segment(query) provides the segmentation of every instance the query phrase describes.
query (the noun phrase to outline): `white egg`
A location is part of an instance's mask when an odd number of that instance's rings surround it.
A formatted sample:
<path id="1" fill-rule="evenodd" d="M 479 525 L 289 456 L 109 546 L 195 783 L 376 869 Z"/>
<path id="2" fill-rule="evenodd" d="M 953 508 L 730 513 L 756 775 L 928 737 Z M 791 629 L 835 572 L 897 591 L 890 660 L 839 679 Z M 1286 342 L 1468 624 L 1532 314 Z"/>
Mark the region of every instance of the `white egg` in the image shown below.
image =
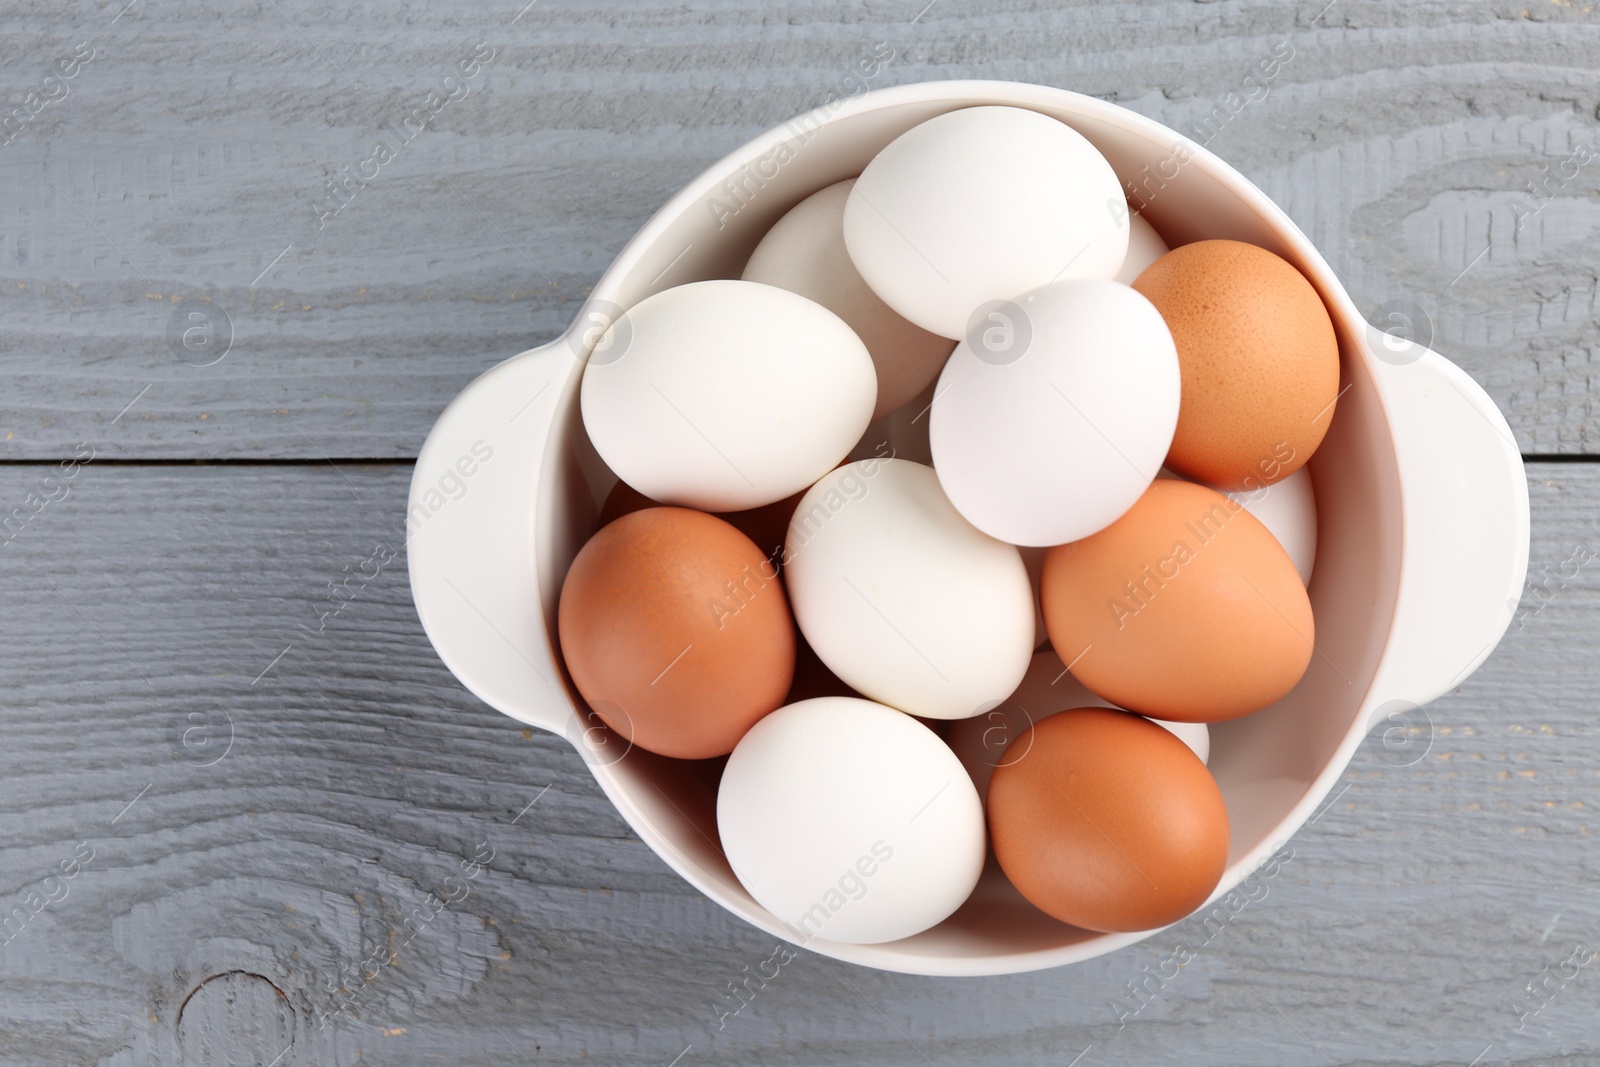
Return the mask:
<path id="1" fill-rule="evenodd" d="M 1209 730 L 1206 723 L 1176 722 L 1154 719 L 1150 719 L 1177 737 L 1204 763 L 1209 763 Z"/>
<path id="2" fill-rule="evenodd" d="M 1151 224 L 1140 214 L 1131 214 L 1129 222 L 1129 246 L 1123 265 L 1115 277 L 1117 281 L 1130 285 L 1152 263 L 1170 249 Z"/>
<path id="3" fill-rule="evenodd" d="M 1314 568 L 1317 544 L 1317 510 L 1309 468 L 1304 467 L 1274 485 L 1237 491 L 1221 490 L 1225 495 L 1240 504 L 1266 526 L 1290 557 L 1303 583 L 1308 585 Z M 1158 478 L 1189 481 L 1182 476 L 1162 466 Z"/>
<path id="4" fill-rule="evenodd" d="M 870 420 L 876 395 L 875 371 L 865 345 L 839 317 L 817 303 L 782 289 L 748 281 L 718 280 L 692 283 L 659 292 L 632 307 L 604 331 L 583 375 L 580 400 L 584 425 L 599 455 L 624 482 L 653 500 L 720 512 L 744 510 L 771 503 L 802 490 L 837 464 L 858 440 Z"/>
<path id="5" fill-rule="evenodd" d="M 986 848 L 983 808 L 972 783 L 949 748 L 926 726 L 895 710 L 870 701 L 846 697 L 824 697 L 790 704 L 764 717 L 738 742 L 723 771 L 717 799 L 718 832 L 727 858 L 741 884 L 803 942 L 814 939 L 861 944 L 896 940 L 927 930 L 953 913 L 969 897 L 982 871 Z"/>
<path id="6" fill-rule="evenodd" d="M 1266 526 L 1288 553 L 1304 583 L 1308 585 L 1313 571 L 1317 545 L 1317 511 L 1309 468 L 1303 467 L 1290 476 L 1272 485 L 1248 490 L 1228 491 L 1224 494 L 1241 504 Z"/>
<path id="7" fill-rule="evenodd" d="M 1034 644 L 1034 607 L 1028 575 L 1016 548 L 978 531 L 951 506 L 931 468 L 900 459 L 870 459 L 843 466 L 820 479 L 801 500 L 790 523 L 784 556 L 785 582 L 797 624 L 818 657 L 838 678 L 866 697 L 919 716 L 950 720 L 974 715 L 1004 699 L 1024 676 Z"/>
<path id="8" fill-rule="evenodd" d="M 822 189 L 791 209 L 764 236 L 744 268 L 743 279 L 781 287 L 815 301 L 837 314 L 855 331 L 870 352 L 877 375 L 878 393 L 873 418 L 880 418 L 900 408 L 937 378 L 954 342 L 922 329 L 894 312 L 871 289 L 853 266 L 844 244 L 843 217 L 853 178 Z"/>
<path id="9" fill-rule="evenodd" d="M 980 798 L 986 802 L 987 787 L 995 768 L 1023 758 L 1027 751 L 1010 751 L 1011 742 L 1021 735 L 1031 724 L 1057 712 L 1080 707 L 1116 708 L 1076 680 L 1052 649 L 1035 653 L 1024 678 L 1016 691 L 998 707 L 978 716 L 949 724 L 945 741 L 971 776 Z M 1204 762 L 1209 758 L 1209 733 L 1205 723 L 1179 723 L 1151 720 L 1175 735 Z"/>
<path id="10" fill-rule="evenodd" d="M 958 344 L 938 382 L 930 432 L 934 465 L 946 493 L 963 516 L 984 532 L 1016 545 L 1053 546 L 1086 537 L 1118 519 L 1150 485 L 1168 451 L 1178 419 L 1180 374 L 1174 341 L 1157 309 L 1133 288 L 1111 280 L 1062 281 L 1025 293 L 993 312 L 990 326 L 972 342 Z"/>
<path id="11" fill-rule="evenodd" d="M 1127 206 L 1119 180 L 1107 160 L 1079 132 L 1049 116 L 1014 107 L 982 106 L 947 112 L 910 129 L 879 152 L 856 181 L 844 213 L 844 237 L 851 260 L 873 290 L 895 311 L 923 328 L 948 338 L 963 338 L 976 308 L 1062 278 L 1112 278 L 1123 264 L 1128 245 Z"/>

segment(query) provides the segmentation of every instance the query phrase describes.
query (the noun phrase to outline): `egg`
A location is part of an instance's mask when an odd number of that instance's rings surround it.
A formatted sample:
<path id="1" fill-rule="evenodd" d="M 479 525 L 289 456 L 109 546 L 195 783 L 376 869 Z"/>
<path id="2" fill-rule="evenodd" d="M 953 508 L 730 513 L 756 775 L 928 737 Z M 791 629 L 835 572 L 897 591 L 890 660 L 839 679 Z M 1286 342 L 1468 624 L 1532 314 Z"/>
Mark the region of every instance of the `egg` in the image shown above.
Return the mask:
<path id="1" fill-rule="evenodd" d="M 1061 711 L 1034 723 L 1012 746 L 1025 754 L 996 767 L 988 789 L 987 812 L 991 842 L 1002 871 L 1027 900 L 1054 918 L 1088 930 L 1110 932 L 1149 930 L 1176 922 L 1203 904 L 1219 883 L 1226 866 L 1230 840 L 1228 814 L 1220 790 L 1204 764 L 1180 740 L 1147 719 L 1102 707 Z"/>
<path id="2" fill-rule="evenodd" d="M 1242 505 L 1265 525 L 1288 554 L 1304 584 L 1308 586 L 1314 567 L 1318 535 L 1316 506 L 1310 469 L 1303 467 L 1287 478 L 1257 489 L 1228 491 L 1225 495 Z"/>
<path id="3" fill-rule="evenodd" d="M 952 347 L 952 341 L 922 329 L 894 312 L 870 288 L 853 265 L 844 245 L 843 218 L 853 179 L 833 184 L 805 199 L 783 216 L 765 235 L 752 254 L 743 272 L 743 279 L 775 286 L 803 295 L 836 313 L 866 345 L 875 367 L 878 392 L 872 418 L 878 419 L 900 408 L 935 380 Z"/>
<path id="4" fill-rule="evenodd" d="M 779 288 L 748 281 L 714 280 L 687 284 L 656 293 L 629 309 L 604 331 L 583 373 L 579 398 L 584 425 L 599 455 L 621 479 L 650 499 L 715 512 L 738 511 L 767 505 L 806 488 L 846 455 L 869 423 L 876 400 L 876 376 L 866 346 L 837 315 L 811 300 Z"/>
<path id="5" fill-rule="evenodd" d="M 932 469 L 903 459 L 857 461 L 828 474 L 805 494 L 790 521 L 783 572 L 797 622 L 806 640 L 835 675 L 861 695 L 915 715 L 941 719 L 966 718 L 996 705 L 1015 689 L 1026 671 L 1034 643 L 1033 601 L 1027 573 L 1016 548 L 978 531 L 952 507 Z"/>
<path id="6" fill-rule="evenodd" d="M 1159 234 L 1141 213 L 1131 213 L 1129 219 L 1129 246 L 1123 265 L 1116 275 L 1114 280 L 1131 285 L 1140 273 L 1168 251 L 1168 247 Z"/>
<path id="7" fill-rule="evenodd" d="M 1204 723 L 1152 719 L 1148 719 L 1176 737 L 1200 759 L 1202 763 L 1209 763 L 1210 739 L 1209 727 Z"/>
<path id="8" fill-rule="evenodd" d="M 688 760 L 725 755 L 757 720 L 779 707 L 791 685 L 796 654 L 794 625 L 783 586 L 771 564 L 756 545 L 725 521 L 691 509 L 658 507 L 626 514 L 602 528 L 579 550 L 562 584 L 556 628 L 562 656 L 577 690 L 608 727 L 647 751 Z"/>
<path id="9" fill-rule="evenodd" d="M 1062 278 L 1112 278 L 1122 266 L 1128 246 L 1127 206 L 1120 182 L 1107 160 L 1077 131 L 1053 118 L 1029 110 L 1002 106 L 977 106 L 941 114 L 901 134 L 871 160 L 852 188 L 844 213 L 844 239 L 851 260 L 872 290 L 900 315 L 928 331 L 956 340 L 965 336 L 975 309 Z"/>
<path id="10" fill-rule="evenodd" d="M 953 913 L 970 895 L 982 870 L 986 848 L 983 813 L 978 794 L 953 754 L 928 728 L 898 711 L 867 700 L 825 696 L 785 706 L 754 725 L 730 755 L 717 792 L 717 825 L 724 853 L 741 884 L 803 943 L 813 939 L 860 944 L 897 940 L 927 930 Z"/>
<path id="11" fill-rule="evenodd" d="M 1304 585 L 1308 586 L 1314 567 L 1317 542 L 1317 514 L 1312 482 L 1309 468 L 1303 468 L 1281 481 L 1251 490 L 1232 490 L 1224 492 L 1225 496 L 1241 505 L 1263 523 L 1289 555 Z M 1188 480 L 1164 467 L 1157 477 Z"/>
<path id="12" fill-rule="evenodd" d="M 789 520 L 804 491 L 773 503 L 743 511 L 718 513 L 720 517 L 753 541 L 771 560 L 780 560 Z M 638 492 L 625 482 L 618 480 L 602 503 L 598 522 L 602 526 L 625 514 L 662 505 Z"/>
<path id="13" fill-rule="evenodd" d="M 978 790 L 980 798 L 984 798 L 995 767 L 1021 758 L 1027 753 L 1019 747 L 1013 751 L 1012 742 L 1036 722 L 1059 711 L 1081 707 L 1114 707 L 1075 679 L 1052 649 L 1036 653 L 1019 688 L 1001 705 L 976 717 L 949 722 L 945 739 L 968 772 Z M 1177 723 L 1152 720 L 1177 737 L 1204 763 L 1209 757 L 1209 731 L 1204 723 Z"/>
<path id="14" fill-rule="evenodd" d="M 950 500 L 969 522 L 994 537 L 1021 546 L 1051 546 L 1085 537 L 1111 523 L 1135 502 L 1154 478 L 1169 447 L 1180 412 L 1180 367 L 1171 335 L 1156 308 L 1133 288 L 1110 280 L 1061 281 L 1020 295 L 1005 307 L 991 312 L 992 324 L 977 340 L 958 343 L 940 378 L 931 414 L 930 440 L 935 469 Z"/>
<path id="15" fill-rule="evenodd" d="M 1214 490 L 1183 481 L 1160 479 L 1118 520 L 1092 537 L 1051 548 L 1045 559 L 1040 595 L 1052 646 L 1085 685 L 1114 704 L 1162 720 L 1215 723 L 1265 708 L 1289 693 L 1308 667 L 1315 637 L 1311 605 L 1291 559 L 1264 525 L 1243 507 Z"/>
<path id="16" fill-rule="evenodd" d="M 1176 343 L 1182 378 L 1182 403 L 1167 465 L 1184 476 L 1222 489 L 1252 489 L 1279 481 L 1301 468 L 1317 449 L 1332 420 L 1339 387 L 1338 345 L 1330 317 L 1316 290 L 1291 263 L 1264 249 L 1235 240 L 1206 240 L 1173 249 L 1146 269 L 1132 284 L 1158 308 Z"/>

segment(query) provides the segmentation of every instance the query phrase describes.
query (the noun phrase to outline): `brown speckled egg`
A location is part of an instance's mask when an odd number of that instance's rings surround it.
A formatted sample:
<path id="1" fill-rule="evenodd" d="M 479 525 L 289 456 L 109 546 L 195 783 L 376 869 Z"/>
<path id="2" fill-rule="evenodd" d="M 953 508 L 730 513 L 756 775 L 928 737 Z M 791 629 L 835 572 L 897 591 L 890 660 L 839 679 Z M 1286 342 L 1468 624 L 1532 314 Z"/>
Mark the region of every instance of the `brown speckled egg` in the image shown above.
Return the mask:
<path id="1" fill-rule="evenodd" d="M 1265 526 L 1239 504 L 1213 489 L 1177 480 L 1157 479 L 1123 516 L 1097 534 L 1048 550 L 1041 579 L 1041 602 L 1051 645 L 1083 685 L 1113 704 L 1159 719 L 1178 722 L 1212 722 L 1235 718 L 1264 708 L 1288 694 L 1308 668 L 1315 638 L 1311 605 L 1291 558 Z"/>
<path id="2" fill-rule="evenodd" d="M 1181 401 L 1176 431 L 1166 464 L 1189 478 L 1223 489 L 1255 488 L 1271 484 L 1299 470 L 1317 448 L 1331 423 L 1339 387 L 1338 348 L 1330 316 L 1314 288 L 1292 264 L 1263 248 L 1233 240 L 1208 240 L 1181 246 L 1156 259 L 1132 284 L 1158 308 L 1175 340 L 1180 365 Z"/>
<path id="3" fill-rule="evenodd" d="M 1109 708 L 1082 708 L 1053 714 L 1032 725 L 1017 743 L 1027 755 L 996 768 L 987 791 L 988 824 L 995 857 L 1011 882 L 1029 901 L 1054 918 L 1092 931 L 1110 932 L 1146 930 L 1175 922 L 1199 907 L 1215 889 L 1225 869 L 1230 837 L 1227 813 L 1220 790 L 1201 759 L 1171 733 L 1146 719 Z"/>
<path id="4" fill-rule="evenodd" d="M 608 726 L 641 748 L 666 756 L 697 760 L 727 754 L 754 722 L 781 705 L 795 673 L 796 631 L 781 580 L 759 548 L 729 523 L 696 510 L 658 506 L 626 514 L 602 528 L 580 549 L 563 583 L 558 612 L 558 636 L 564 661 L 578 691 Z"/>

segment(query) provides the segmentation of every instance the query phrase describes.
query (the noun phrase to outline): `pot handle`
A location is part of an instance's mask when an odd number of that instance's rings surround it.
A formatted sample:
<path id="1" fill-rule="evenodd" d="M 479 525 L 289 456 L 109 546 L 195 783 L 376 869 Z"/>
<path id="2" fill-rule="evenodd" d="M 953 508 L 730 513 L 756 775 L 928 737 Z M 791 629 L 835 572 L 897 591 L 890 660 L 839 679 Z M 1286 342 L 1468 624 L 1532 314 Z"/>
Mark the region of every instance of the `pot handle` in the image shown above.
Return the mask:
<path id="1" fill-rule="evenodd" d="M 539 477 L 563 385 L 577 358 L 564 338 L 505 360 L 470 383 L 442 412 L 418 455 L 409 494 L 406 528 L 410 585 L 421 624 L 442 661 L 470 691 L 498 710 L 521 721 L 563 735 L 576 718 L 555 659 L 541 597 L 535 545 Z"/>
<path id="2" fill-rule="evenodd" d="M 1394 438 L 1400 487 L 1402 534 L 1399 590 L 1390 635 L 1372 685 L 1368 729 L 1402 712 L 1426 704 L 1459 684 L 1487 658 L 1506 631 L 1522 592 L 1528 563 L 1530 523 L 1526 476 L 1518 445 L 1503 415 L 1480 385 L 1456 365 L 1423 345 L 1369 326 L 1370 367 L 1387 411 Z"/>

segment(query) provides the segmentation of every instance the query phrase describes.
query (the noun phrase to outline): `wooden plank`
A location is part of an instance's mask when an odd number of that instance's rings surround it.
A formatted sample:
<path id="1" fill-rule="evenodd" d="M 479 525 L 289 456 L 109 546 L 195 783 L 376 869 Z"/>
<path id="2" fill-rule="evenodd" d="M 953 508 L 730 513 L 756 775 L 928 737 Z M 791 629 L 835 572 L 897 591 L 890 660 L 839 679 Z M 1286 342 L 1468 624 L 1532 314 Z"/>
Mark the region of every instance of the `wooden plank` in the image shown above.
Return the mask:
<path id="1" fill-rule="evenodd" d="M 624 241 L 685 181 L 755 133 L 854 88 L 849 72 L 882 40 L 896 50 L 872 87 L 945 77 L 1041 81 L 1117 101 L 1207 141 L 1288 208 L 1375 317 L 1397 312 L 1490 387 L 1528 453 L 1593 453 L 1596 271 L 1589 250 L 1600 221 L 1595 166 L 1570 162 L 1595 136 L 1597 19 L 1585 6 L 1338 3 L 1142 4 L 754 3 L 474 4 L 456 0 L 400 10 L 282 1 L 221 16 L 197 6 L 75 2 L 63 7 L 21 7 L 6 13 L 0 43 L 8 110 L 37 90 L 39 111 L 0 148 L 1 458 L 56 458 L 89 440 L 111 457 L 412 457 L 439 410 L 478 372 L 559 332 Z M 482 42 L 495 52 L 421 133 L 408 140 L 389 131 Z M 333 216 L 326 183 L 360 168 L 383 136 L 395 151 Z M 197 353 L 168 339 L 207 325 L 189 313 L 209 315 L 211 338 Z M 1293 56 L 1268 82 L 1251 72 L 1285 43 Z M 67 80 L 43 80 L 82 45 L 94 52 Z"/>
<path id="2" fill-rule="evenodd" d="M 564 741 L 529 732 L 473 700 L 435 659 L 411 608 L 398 529 L 410 472 L 406 466 L 120 467 L 88 464 L 0 550 L 0 783 L 0 916 L 13 916 L 0 952 L 0 1062 L 233 1063 L 416 1065 L 443 1062 L 665 1064 L 1021 1064 L 1190 1063 L 1471 1063 L 1531 1064 L 1600 1056 L 1593 967 L 1561 969 L 1579 944 L 1600 945 L 1589 822 L 1598 755 L 1593 724 L 1600 590 L 1590 558 L 1599 544 L 1600 464 L 1534 464 L 1533 585 L 1522 621 L 1478 675 L 1430 708 L 1418 760 L 1402 767 L 1371 740 L 1262 898 L 1208 940 L 1181 926 L 1114 956 L 1051 972 L 979 981 L 933 980 L 863 971 L 802 952 L 719 1029 L 729 990 L 773 955 L 773 941 L 701 898 L 631 835 Z M 46 485 L 40 468 L 0 467 L 0 500 L 20 501 Z M 327 583 L 361 571 L 375 576 L 325 623 Z M 1175 978 L 1150 979 L 1185 942 L 1199 953 Z M 1550 976 L 1546 1004 L 1526 1018 L 1528 986 Z M 1148 1004 L 1130 998 L 1128 983 L 1146 983 Z M 456 898 L 435 909 L 429 891 Z"/>

